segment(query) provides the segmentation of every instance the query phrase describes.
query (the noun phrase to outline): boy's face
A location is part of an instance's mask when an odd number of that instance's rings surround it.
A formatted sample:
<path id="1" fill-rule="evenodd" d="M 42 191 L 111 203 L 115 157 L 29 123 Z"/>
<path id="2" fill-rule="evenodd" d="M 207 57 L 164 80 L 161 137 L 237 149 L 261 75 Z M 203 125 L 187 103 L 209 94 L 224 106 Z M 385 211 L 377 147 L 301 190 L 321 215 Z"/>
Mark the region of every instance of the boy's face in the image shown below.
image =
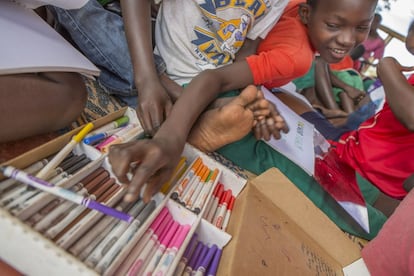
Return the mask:
<path id="1" fill-rule="evenodd" d="M 358 45 L 366 39 L 369 32 L 371 23 L 374 17 L 377 0 L 318 0 L 315 9 L 306 4 L 302 4 L 299 12 L 303 23 L 307 25 L 309 37 L 313 46 L 323 59 L 329 63 L 338 63 L 357 45 Z"/>

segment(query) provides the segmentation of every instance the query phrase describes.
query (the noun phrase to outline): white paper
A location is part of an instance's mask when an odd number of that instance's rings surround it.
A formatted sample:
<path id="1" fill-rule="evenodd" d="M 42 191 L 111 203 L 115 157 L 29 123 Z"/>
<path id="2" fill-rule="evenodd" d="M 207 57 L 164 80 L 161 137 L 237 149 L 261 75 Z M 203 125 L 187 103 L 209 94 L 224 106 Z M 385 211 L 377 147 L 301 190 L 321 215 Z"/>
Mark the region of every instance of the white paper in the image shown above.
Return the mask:
<path id="1" fill-rule="evenodd" d="M 99 69 L 74 47 L 32 10 L 20 6 L 15 3 L 8 1 L 0 1 L 0 37 L 2 38 L 0 56 L 0 74 L 32 73 L 37 72 L 78 72 L 87 75 L 99 75 Z"/>
<path id="2" fill-rule="evenodd" d="M 370 229 L 368 211 L 366 206 L 365 205 L 361 205 L 352 202 L 338 201 L 338 202 L 354 219 L 367 233 L 370 233 Z"/>
<path id="3" fill-rule="evenodd" d="M 45 5 L 51 5 L 62 8 L 67 9 L 78 9 L 80 8 L 87 3 L 88 0 L 44 0 L 46 1 L 40 0 L 10 0 L 10 1 L 18 3 L 20 5 L 30 9 L 34 9 Z"/>
<path id="4" fill-rule="evenodd" d="M 371 275 L 368 270 L 364 261 L 362 258 L 361 258 L 356 261 L 345 267 L 343 269 L 344 276 L 369 276 Z"/>
<path id="5" fill-rule="evenodd" d="M 264 86 L 260 89 L 263 91 L 265 98 L 275 104 L 279 112 L 283 117 L 289 128 L 289 132 L 281 134 L 281 139 L 277 140 L 272 137 L 269 141 L 264 141 L 274 149 L 284 155 L 299 166 L 310 175 L 314 175 L 315 158 L 314 147 L 314 126 L 294 112 L 294 111 L 287 106 L 268 90 Z"/>

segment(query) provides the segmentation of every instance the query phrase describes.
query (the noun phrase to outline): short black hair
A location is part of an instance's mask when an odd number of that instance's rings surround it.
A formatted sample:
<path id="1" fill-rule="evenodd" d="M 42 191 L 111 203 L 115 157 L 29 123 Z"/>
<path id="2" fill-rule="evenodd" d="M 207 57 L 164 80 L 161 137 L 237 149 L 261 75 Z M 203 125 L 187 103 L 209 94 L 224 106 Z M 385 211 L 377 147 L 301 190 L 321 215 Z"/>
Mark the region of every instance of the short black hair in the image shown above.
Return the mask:
<path id="1" fill-rule="evenodd" d="M 307 4 L 313 8 L 317 7 L 316 6 L 317 0 L 307 0 Z"/>
<path id="2" fill-rule="evenodd" d="M 414 27 L 414 19 L 413 19 L 410 24 L 408 30 L 409 33 Z"/>

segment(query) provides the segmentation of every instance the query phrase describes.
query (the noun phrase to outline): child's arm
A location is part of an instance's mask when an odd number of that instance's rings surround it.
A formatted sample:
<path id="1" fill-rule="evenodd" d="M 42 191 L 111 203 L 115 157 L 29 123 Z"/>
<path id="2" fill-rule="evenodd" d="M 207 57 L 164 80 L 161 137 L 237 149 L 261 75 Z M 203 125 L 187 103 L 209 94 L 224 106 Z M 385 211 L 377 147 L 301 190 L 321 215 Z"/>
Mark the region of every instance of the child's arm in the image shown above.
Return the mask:
<path id="1" fill-rule="evenodd" d="M 253 82 L 253 77 L 248 64 L 245 60 L 213 70 L 205 70 L 193 79 L 179 98 L 174 105 L 170 115 L 162 125 L 155 135 L 151 140 L 145 140 L 134 142 L 112 147 L 109 156 L 112 167 L 119 180 L 125 183 L 129 182 L 128 193 L 125 200 L 133 200 L 137 198 L 144 183 L 148 183 L 145 190 L 144 200 L 149 200 L 152 195 L 158 191 L 161 185 L 167 181 L 179 159 L 190 131 L 196 120 L 202 112 L 218 95 L 222 91 L 228 91 L 245 87 Z M 131 181 L 128 180 L 126 175 L 130 170 L 130 164 L 134 162 L 138 165 L 137 169 L 133 169 L 134 175 Z M 278 136 L 281 129 L 285 130 L 286 126 L 273 130 L 274 135 Z M 280 116 L 273 113 L 274 121 L 280 121 Z"/>
<path id="2" fill-rule="evenodd" d="M 414 87 L 409 84 L 402 72 L 405 71 L 410 71 L 414 70 L 414 67 L 405 67 L 400 65 L 397 60 L 391 57 L 384 57 L 377 66 L 377 73 L 383 85 L 387 101 L 394 114 L 404 126 L 406 126 L 409 130 L 414 131 L 414 113 L 413 109 L 414 103 Z"/>
<path id="3" fill-rule="evenodd" d="M 332 91 L 332 84 L 330 76 L 330 70 L 327 62 L 325 62 L 322 58 L 318 57 L 315 60 L 315 91 L 318 97 L 324 106 L 329 109 L 340 109 L 334 98 Z"/>
<path id="4" fill-rule="evenodd" d="M 247 57 L 256 53 L 257 49 L 258 46 L 261 40 L 262 39 L 258 38 L 255 40 L 246 39 L 243 45 L 240 50 L 236 53 L 235 62 L 243 60 Z"/>
<path id="5" fill-rule="evenodd" d="M 153 56 L 151 22 L 151 0 L 138 1 L 132 0 L 121 0 L 122 13 L 124 20 L 125 30 L 134 71 L 134 76 L 136 87 L 138 91 L 138 100 L 137 113 L 146 133 L 150 134 L 154 134 L 157 129 L 162 123 L 172 108 L 172 103 L 168 95 L 160 81 L 157 73 Z"/>

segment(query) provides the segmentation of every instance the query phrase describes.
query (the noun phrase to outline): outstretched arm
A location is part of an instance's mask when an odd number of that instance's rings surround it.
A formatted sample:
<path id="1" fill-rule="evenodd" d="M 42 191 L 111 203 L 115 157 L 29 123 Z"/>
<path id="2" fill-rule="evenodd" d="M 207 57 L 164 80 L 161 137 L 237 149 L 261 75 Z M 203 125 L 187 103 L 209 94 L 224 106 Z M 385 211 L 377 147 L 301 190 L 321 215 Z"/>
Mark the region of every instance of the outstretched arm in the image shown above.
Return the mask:
<path id="1" fill-rule="evenodd" d="M 410 71 L 414 70 L 414 67 L 407 67 L 401 66 L 399 62 L 392 57 L 384 57 L 377 66 L 377 73 L 383 85 L 387 101 L 394 114 L 402 124 L 406 126 L 409 130 L 414 131 L 414 113 L 413 109 L 414 103 L 414 87 L 409 84 L 406 78 L 403 74 L 404 71 Z"/>
<path id="2" fill-rule="evenodd" d="M 121 5 L 125 28 L 126 35 L 133 66 L 135 83 L 138 91 L 138 99 L 137 114 L 141 122 L 146 133 L 153 135 L 157 129 L 162 123 L 168 115 L 172 107 L 172 103 L 167 93 L 161 83 L 158 76 L 153 55 L 151 23 L 151 0 L 145 0 L 140 1 L 130 0 L 121 0 Z"/>
<path id="3" fill-rule="evenodd" d="M 162 184 L 167 181 L 179 159 L 192 127 L 199 116 L 212 101 L 223 91 L 228 91 L 245 87 L 253 82 L 253 77 L 246 61 L 241 61 L 213 70 L 205 70 L 193 79 L 174 105 L 171 113 L 151 140 L 143 140 L 122 145 L 116 145 L 112 147 L 109 156 L 112 167 L 119 180 L 125 183 L 130 183 L 126 200 L 131 201 L 137 198 L 144 183 L 147 183 L 144 200 L 149 200 L 153 194 L 157 192 Z M 133 174 L 132 180 L 127 179 L 127 173 L 131 171 Z M 132 168 L 129 164 L 137 164 Z M 273 131 L 277 132 L 281 129 Z"/>

